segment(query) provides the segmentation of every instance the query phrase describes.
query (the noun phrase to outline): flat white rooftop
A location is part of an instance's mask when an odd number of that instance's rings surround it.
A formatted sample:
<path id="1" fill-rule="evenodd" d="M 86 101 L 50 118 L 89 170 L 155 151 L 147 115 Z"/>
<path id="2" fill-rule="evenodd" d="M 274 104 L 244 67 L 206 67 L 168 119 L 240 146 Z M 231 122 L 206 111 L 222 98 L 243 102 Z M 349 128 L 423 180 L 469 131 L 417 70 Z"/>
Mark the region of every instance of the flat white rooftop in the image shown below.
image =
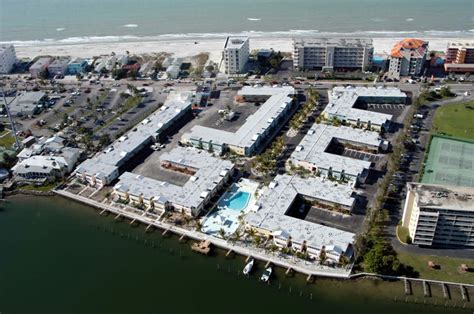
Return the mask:
<path id="1" fill-rule="evenodd" d="M 212 141 L 212 143 L 220 145 L 226 144 L 238 147 L 251 147 L 267 129 L 281 114 L 293 100 L 291 96 L 295 90 L 291 87 L 251 87 L 245 86 L 238 94 L 243 96 L 250 95 L 269 96 L 268 100 L 252 115 L 248 117 L 246 121 L 235 133 L 207 127 L 201 126 L 194 126 L 184 137 L 191 140 L 201 140 L 207 142 Z"/>
<path id="2" fill-rule="evenodd" d="M 409 189 L 417 194 L 417 206 L 419 207 L 436 209 L 470 211 L 474 211 L 474 188 L 468 187 L 463 187 L 428 184 L 424 184 L 411 182 L 407 184 Z"/>
<path id="3" fill-rule="evenodd" d="M 333 171 L 340 172 L 343 170 L 348 175 L 356 176 L 364 170 L 370 168 L 371 162 L 329 153 L 325 151 L 333 139 L 337 139 L 362 144 L 368 147 L 374 148 L 378 148 L 380 141 L 378 133 L 370 131 L 343 126 L 337 127 L 324 124 L 314 124 L 302 140 L 290 157 L 294 164 L 300 161 L 308 163 L 327 170 L 332 167 Z"/>
<path id="4" fill-rule="evenodd" d="M 240 49 L 249 39 L 248 37 L 244 36 L 228 36 L 225 43 L 224 49 Z"/>
<path id="5" fill-rule="evenodd" d="M 309 246 L 316 248 L 333 245 L 345 251 L 348 245 L 353 242 L 354 233 L 352 233 L 299 219 L 285 215 L 290 208 L 294 200 L 299 194 L 333 203 L 352 207 L 355 201 L 352 190 L 349 186 L 339 184 L 316 177 L 303 179 L 297 176 L 282 175 L 278 175 L 274 180 L 263 192 L 258 201 L 258 210 L 249 213 L 245 218 L 245 221 L 248 225 L 267 230 L 273 233 L 284 234 L 291 236 L 293 241 L 301 244 L 305 239 Z"/>
<path id="6" fill-rule="evenodd" d="M 299 39 L 294 39 L 293 44 L 295 48 L 310 47 L 332 46 L 339 47 L 359 47 L 357 48 L 366 47 L 372 47 L 372 39 L 368 39 L 362 38 L 361 39 L 355 38 L 303 38 Z"/>
<path id="7" fill-rule="evenodd" d="M 391 99 L 395 101 L 399 100 L 404 102 L 407 95 L 396 88 L 370 87 L 344 87 L 340 86 L 338 87 L 334 87 L 332 91 L 328 92 L 329 102 L 324 111 L 326 113 L 330 115 L 336 116 L 340 119 L 345 120 L 345 119 L 355 121 L 359 120 L 363 123 L 370 121 L 372 125 L 382 125 L 392 119 L 392 115 L 354 108 L 354 106 L 359 98 L 363 99 L 368 102 L 377 103 L 383 103 Z"/>
<path id="8" fill-rule="evenodd" d="M 179 93 L 175 92 L 170 94 L 162 107 L 161 107 L 124 135 L 115 141 L 102 151 L 92 158 L 93 162 L 85 162 L 80 165 L 77 170 L 81 173 L 85 172 L 90 174 L 97 173 L 108 170 L 112 172 L 114 168 L 104 166 L 100 164 L 105 164 L 114 167 L 118 167 L 125 160 L 135 153 L 145 142 L 149 141 L 151 137 L 155 137 L 184 111 L 190 109 L 192 102 L 192 92 L 183 92 Z"/>
<path id="9" fill-rule="evenodd" d="M 188 167 L 191 167 L 197 170 L 182 187 L 162 181 L 127 172 L 121 175 L 115 189 L 137 196 L 141 195 L 147 199 L 152 199 L 163 204 L 168 202 L 188 208 L 198 208 L 210 192 L 218 185 L 234 166 L 231 162 L 213 157 L 207 152 L 193 148 L 187 148 L 177 147 L 168 153 L 164 153 L 160 158 L 161 161 L 166 161 Z"/>

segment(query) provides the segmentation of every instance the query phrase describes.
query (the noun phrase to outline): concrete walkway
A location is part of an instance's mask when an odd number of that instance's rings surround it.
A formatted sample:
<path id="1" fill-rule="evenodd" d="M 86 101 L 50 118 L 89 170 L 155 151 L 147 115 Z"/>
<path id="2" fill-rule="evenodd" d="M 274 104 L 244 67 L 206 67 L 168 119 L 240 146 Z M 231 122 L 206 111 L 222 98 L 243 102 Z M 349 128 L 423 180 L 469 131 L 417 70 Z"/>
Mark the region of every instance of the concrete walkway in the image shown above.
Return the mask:
<path id="1" fill-rule="evenodd" d="M 182 228 L 164 222 L 156 218 L 151 218 L 145 215 L 143 211 L 136 210 L 132 211 L 122 209 L 62 190 L 54 190 L 56 194 L 69 198 L 96 208 L 108 211 L 121 216 L 163 229 L 176 234 L 183 235 L 191 239 L 199 241 L 208 240 L 215 246 L 227 250 L 232 250 L 234 253 L 245 256 L 251 256 L 256 259 L 272 263 L 273 265 L 282 267 L 287 269 L 290 268 L 294 271 L 302 274 L 309 275 L 328 277 L 346 279 L 350 278 L 351 267 L 345 268 L 334 268 L 317 264 L 312 262 L 304 261 L 300 259 L 294 259 L 290 256 L 279 256 L 266 253 L 264 249 L 242 243 L 237 244 L 231 243 L 223 239 L 218 238 L 199 232 Z"/>

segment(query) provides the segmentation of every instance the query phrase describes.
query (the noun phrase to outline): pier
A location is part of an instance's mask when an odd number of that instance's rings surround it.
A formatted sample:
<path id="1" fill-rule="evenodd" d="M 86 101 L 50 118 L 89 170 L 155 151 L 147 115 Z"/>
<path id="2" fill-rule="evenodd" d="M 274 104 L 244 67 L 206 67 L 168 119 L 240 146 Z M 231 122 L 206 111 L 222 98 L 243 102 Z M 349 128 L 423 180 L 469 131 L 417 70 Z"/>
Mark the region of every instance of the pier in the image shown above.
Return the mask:
<path id="1" fill-rule="evenodd" d="M 405 295 L 411 295 L 412 293 L 412 289 L 410 281 L 406 278 L 404 278 Z"/>
<path id="2" fill-rule="evenodd" d="M 441 284 L 443 290 L 443 294 L 445 299 L 450 299 L 450 294 L 449 289 L 447 284 L 443 283 L 444 284 Z"/>
<path id="3" fill-rule="evenodd" d="M 423 281 L 423 288 L 424 296 L 427 297 L 431 297 L 431 290 L 428 282 L 424 280 Z"/>

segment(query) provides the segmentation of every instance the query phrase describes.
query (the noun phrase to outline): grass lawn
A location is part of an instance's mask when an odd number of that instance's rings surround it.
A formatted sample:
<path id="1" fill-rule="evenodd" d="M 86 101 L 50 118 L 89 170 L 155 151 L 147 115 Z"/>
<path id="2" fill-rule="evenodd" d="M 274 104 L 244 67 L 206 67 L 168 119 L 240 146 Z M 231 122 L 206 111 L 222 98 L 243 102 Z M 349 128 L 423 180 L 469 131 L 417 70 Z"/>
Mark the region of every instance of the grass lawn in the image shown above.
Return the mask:
<path id="1" fill-rule="evenodd" d="M 470 268 L 474 267 L 474 261 L 471 259 L 463 259 L 444 257 L 421 255 L 399 252 L 398 255 L 400 262 L 406 265 L 412 266 L 419 274 L 421 278 L 465 283 L 474 284 L 474 271 L 464 273 L 460 273 L 458 269 L 461 264 L 467 264 Z M 428 267 L 428 261 L 432 261 L 436 264 L 440 266 L 440 269 L 432 269 Z"/>
<path id="2" fill-rule="evenodd" d="M 25 190 L 43 191 L 42 192 L 53 190 L 52 189 L 59 183 L 55 182 L 54 183 L 50 183 L 45 185 L 40 186 L 30 185 L 21 186 L 20 189 Z"/>
<path id="3" fill-rule="evenodd" d="M 474 101 L 466 103 L 440 106 L 437 110 L 434 118 L 432 131 L 435 133 L 443 133 L 451 136 L 474 140 Z"/>
<path id="4" fill-rule="evenodd" d="M 10 149 L 15 142 L 15 140 L 11 133 L 9 134 L 3 133 L 2 132 L 3 136 L 0 136 L 0 146 L 2 146 L 8 149 Z"/>
<path id="5" fill-rule="evenodd" d="M 403 227 L 400 225 L 398 225 L 397 228 L 397 234 L 400 241 L 405 244 L 409 241 L 409 233 L 408 228 L 404 227 Z"/>

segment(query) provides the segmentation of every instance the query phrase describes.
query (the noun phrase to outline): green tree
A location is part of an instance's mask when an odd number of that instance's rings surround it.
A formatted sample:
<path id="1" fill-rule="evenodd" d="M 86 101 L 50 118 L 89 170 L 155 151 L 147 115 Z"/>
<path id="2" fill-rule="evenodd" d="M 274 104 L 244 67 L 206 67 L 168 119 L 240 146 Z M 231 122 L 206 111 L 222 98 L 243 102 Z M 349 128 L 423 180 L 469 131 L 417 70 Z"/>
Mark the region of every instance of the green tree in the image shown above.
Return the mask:
<path id="1" fill-rule="evenodd" d="M 400 267 L 400 263 L 398 259 L 397 254 L 389 243 L 385 242 L 376 242 L 373 246 L 367 253 L 364 258 L 364 264 L 366 271 L 380 274 L 391 275 L 396 275 L 399 271 Z"/>

